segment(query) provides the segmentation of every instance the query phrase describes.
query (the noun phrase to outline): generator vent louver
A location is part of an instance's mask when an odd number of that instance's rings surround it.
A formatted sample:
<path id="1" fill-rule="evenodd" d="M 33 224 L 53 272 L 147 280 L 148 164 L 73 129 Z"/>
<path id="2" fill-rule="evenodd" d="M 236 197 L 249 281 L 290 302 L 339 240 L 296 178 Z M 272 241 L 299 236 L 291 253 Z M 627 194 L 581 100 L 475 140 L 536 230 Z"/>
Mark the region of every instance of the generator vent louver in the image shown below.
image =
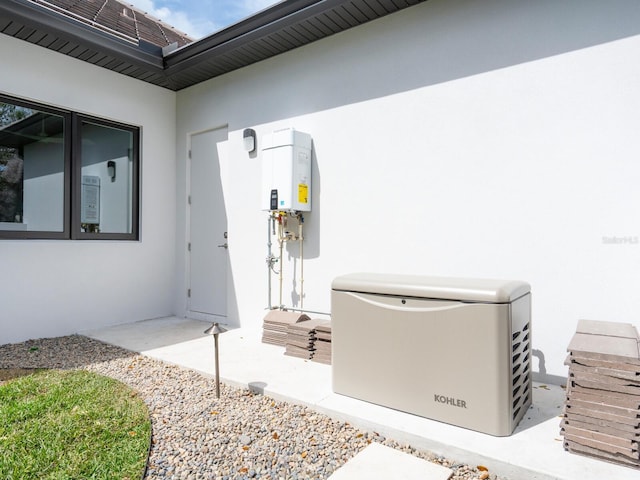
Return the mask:
<path id="1" fill-rule="evenodd" d="M 530 325 L 528 322 L 521 330 L 513 333 L 512 338 L 512 403 L 513 419 L 515 420 L 524 414 L 523 407 L 528 405 L 531 393 L 530 372 L 531 359 L 530 338 Z"/>

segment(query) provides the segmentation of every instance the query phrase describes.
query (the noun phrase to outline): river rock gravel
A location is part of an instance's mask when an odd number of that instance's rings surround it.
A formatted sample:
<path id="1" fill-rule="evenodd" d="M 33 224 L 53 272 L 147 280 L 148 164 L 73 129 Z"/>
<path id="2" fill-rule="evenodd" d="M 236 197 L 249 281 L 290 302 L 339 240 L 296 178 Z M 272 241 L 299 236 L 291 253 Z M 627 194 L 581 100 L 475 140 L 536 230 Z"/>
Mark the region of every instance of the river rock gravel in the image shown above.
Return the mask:
<path id="1" fill-rule="evenodd" d="M 222 384 L 220 399 L 216 398 L 215 380 L 210 377 L 188 369 L 169 364 L 79 335 L 33 340 L 17 344 L 0 345 L 0 369 L 22 372 L 26 369 L 41 368 L 71 369 L 82 368 L 115 378 L 135 389 L 148 406 L 152 423 L 152 437 L 146 479 L 205 480 L 257 479 L 286 480 L 325 479 L 373 441 L 450 468 L 454 472 L 450 480 L 501 480 L 483 466 L 471 466 L 399 443 L 376 432 L 360 430 L 345 422 L 332 419 L 307 407 L 276 400 L 249 390 Z"/>

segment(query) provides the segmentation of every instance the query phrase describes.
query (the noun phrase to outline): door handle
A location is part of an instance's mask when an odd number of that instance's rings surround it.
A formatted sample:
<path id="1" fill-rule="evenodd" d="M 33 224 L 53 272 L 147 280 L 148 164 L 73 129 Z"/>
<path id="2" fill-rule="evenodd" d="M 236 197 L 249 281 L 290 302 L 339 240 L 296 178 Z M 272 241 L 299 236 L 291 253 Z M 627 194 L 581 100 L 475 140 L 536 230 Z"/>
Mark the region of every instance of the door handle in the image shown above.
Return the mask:
<path id="1" fill-rule="evenodd" d="M 217 247 L 222 248 L 228 249 L 228 243 L 225 242 L 224 244 L 217 245 Z"/>

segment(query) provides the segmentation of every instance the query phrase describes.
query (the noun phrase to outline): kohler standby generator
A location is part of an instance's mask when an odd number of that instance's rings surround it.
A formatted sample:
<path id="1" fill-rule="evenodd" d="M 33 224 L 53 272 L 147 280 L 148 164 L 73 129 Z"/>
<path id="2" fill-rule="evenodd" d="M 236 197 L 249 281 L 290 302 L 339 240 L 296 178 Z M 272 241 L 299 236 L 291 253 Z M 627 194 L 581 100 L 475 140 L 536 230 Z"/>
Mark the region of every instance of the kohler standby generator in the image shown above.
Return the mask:
<path id="1" fill-rule="evenodd" d="M 497 436 L 510 436 L 532 401 L 531 368 L 531 300 L 530 287 L 526 282 L 479 279 L 468 279 L 358 273 L 335 278 L 332 284 L 332 367 L 334 392 L 417 415 Z"/>

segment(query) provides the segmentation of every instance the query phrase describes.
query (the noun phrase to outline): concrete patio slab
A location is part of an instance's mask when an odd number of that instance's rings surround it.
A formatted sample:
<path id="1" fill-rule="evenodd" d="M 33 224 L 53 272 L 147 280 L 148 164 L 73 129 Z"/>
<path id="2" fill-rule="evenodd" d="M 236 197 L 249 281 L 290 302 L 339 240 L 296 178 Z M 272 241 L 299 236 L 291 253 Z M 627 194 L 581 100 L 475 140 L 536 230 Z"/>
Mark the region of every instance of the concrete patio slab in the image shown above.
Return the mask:
<path id="1" fill-rule="evenodd" d="M 305 405 L 356 426 L 440 455 L 473 465 L 486 465 L 490 471 L 514 480 L 600 480 L 605 479 L 638 480 L 637 470 L 569 453 L 564 450 L 559 426 L 565 395 L 564 387 L 534 383 L 533 404 L 511 437 L 495 437 L 383 407 L 333 393 L 331 387 L 331 366 L 284 355 L 284 348 L 261 343 L 261 329 L 231 329 L 219 337 L 221 379 L 228 384 L 248 388 L 278 399 Z M 196 370 L 208 375 L 215 374 L 213 339 L 203 333 L 210 323 L 174 317 L 168 317 L 78 333 L 168 362 Z M 479 380 L 478 391 L 482 395 L 482 385 Z"/>

